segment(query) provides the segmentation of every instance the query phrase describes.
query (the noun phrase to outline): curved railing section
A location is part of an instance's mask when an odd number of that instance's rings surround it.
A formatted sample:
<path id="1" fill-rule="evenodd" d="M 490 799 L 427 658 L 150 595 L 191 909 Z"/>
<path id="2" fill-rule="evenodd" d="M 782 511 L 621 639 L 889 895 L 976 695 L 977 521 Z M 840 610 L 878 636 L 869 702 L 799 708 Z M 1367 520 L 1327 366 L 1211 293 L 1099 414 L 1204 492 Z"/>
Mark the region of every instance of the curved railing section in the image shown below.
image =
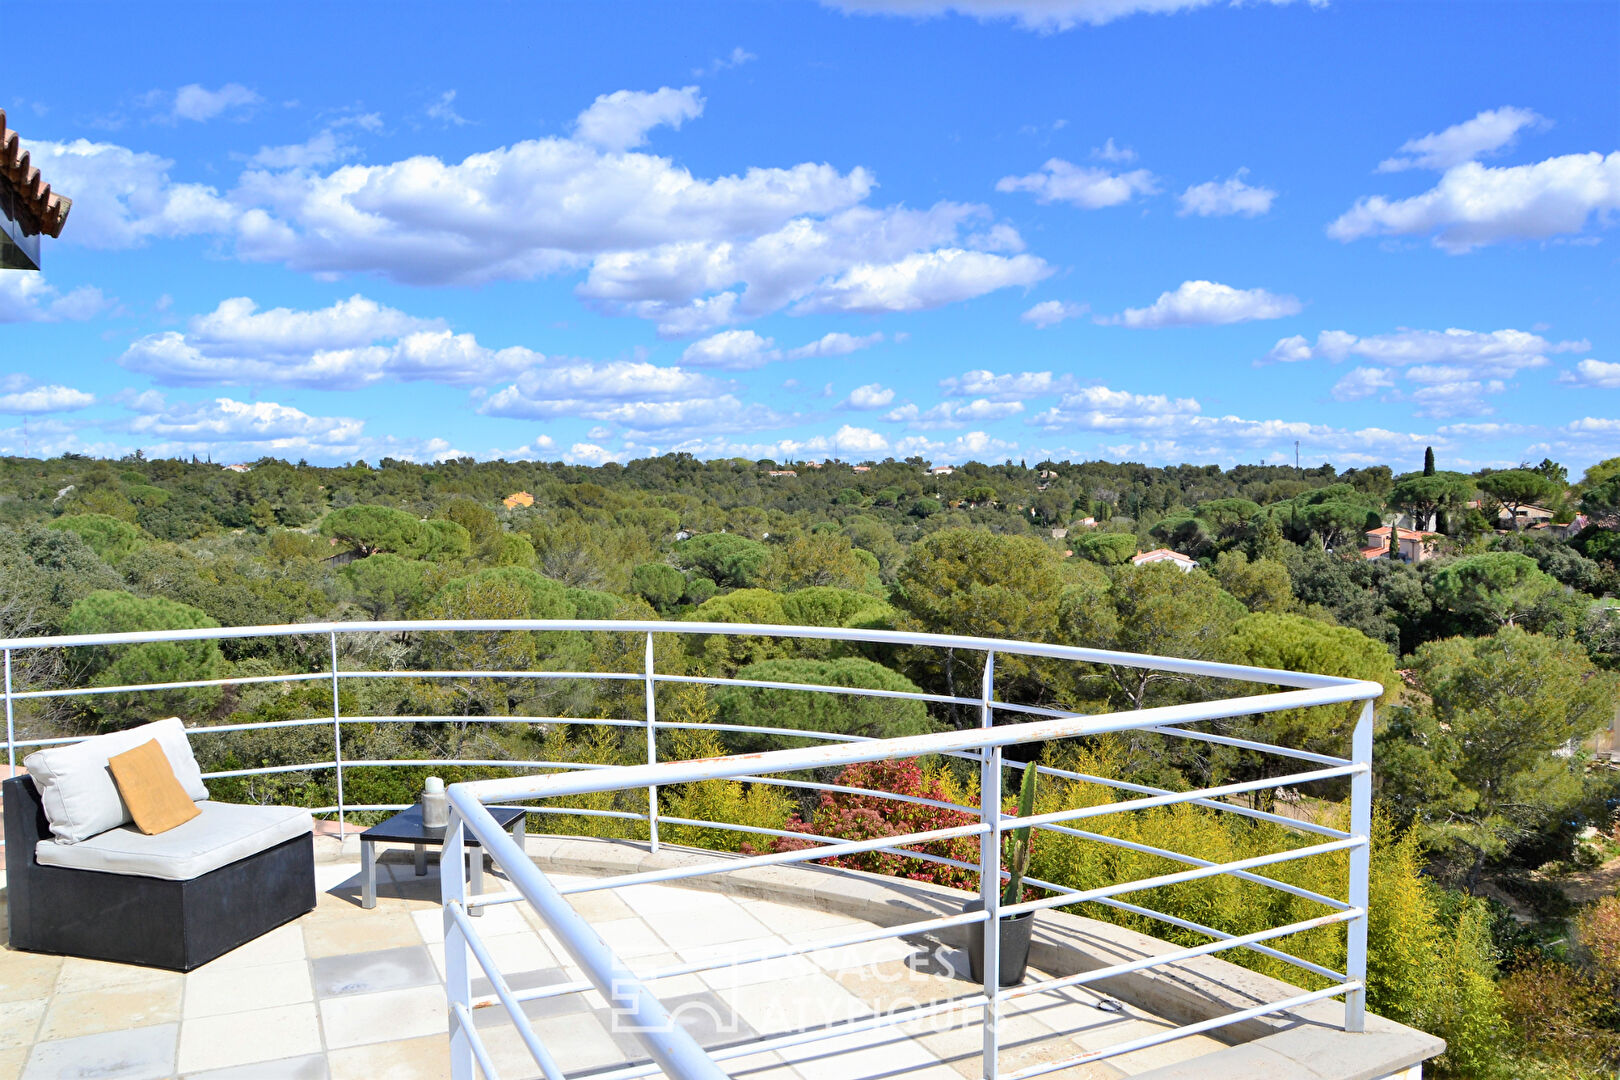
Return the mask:
<path id="1" fill-rule="evenodd" d="M 460 866 L 465 842 L 473 837 L 505 872 L 513 889 L 471 896 L 461 875 L 443 875 L 452 1067 L 457 1080 L 496 1075 L 471 1013 L 482 1004 L 503 1006 L 547 1080 L 566 1075 L 526 1019 L 523 1002 L 595 988 L 640 1039 L 652 1062 L 603 1075 L 622 1080 L 662 1072 L 679 1080 L 721 1077 L 723 1060 L 970 1008 L 984 1010 L 984 1076 L 1006 1080 L 1028 1078 L 1333 997 L 1345 998 L 1344 1029 L 1359 1032 L 1364 1023 L 1373 710 L 1381 685 L 1337 677 L 1024 641 L 879 630 L 772 625 L 573 620 L 464 620 L 305 624 L 1 639 L 8 764 L 32 748 L 74 741 L 76 737 L 16 737 L 16 708 L 30 701 L 302 682 L 330 683 L 331 715 L 190 727 L 208 736 L 291 728 L 330 728 L 330 758 L 207 772 L 208 779 L 328 771 L 336 778 L 336 803 L 314 811 L 337 816 L 341 833 L 351 812 L 399 809 L 401 804 L 347 802 L 344 772 L 377 767 L 483 766 L 527 774 L 450 785 L 452 815 L 441 866 Z M 943 1002 L 706 1052 L 677 1024 L 646 985 L 672 975 L 980 923 L 992 926 L 1022 913 L 1095 903 L 1205 936 L 1211 941 L 1141 960 L 1007 987 L 996 986 L 1000 934 L 983 933 L 985 983 L 979 992 Z M 822 860 L 874 850 L 978 873 L 981 909 L 754 956 L 635 975 L 614 956 L 566 899 L 576 893 Z M 1230 950 L 1245 949 L 1300 967 L 1328 986 L 1108 1048 L 1010 1072 L 999 1069 L 1000 1010 L 1009 1000 Z M 732 678 L 657 671 L 655 643 L 661 635 L 758 637 L 947 650 L 982 658 L 977 696 Z M 803 842 L 810 846 L 614 877 L 558 889 L 487 812 L 490 805 L 518 805 L 530 813 L 610 817 L 642 822 L 652 851 L 660 850 L 660 824 L 713 828 Z M 112 686 L 14 686 L 14 660 L 30 651 L 294 636 L 319 639 L 325 664 L 318 670 Z M 972 816 L 972 824 L 860 841 L 659 813 L 659 788 L 706 780 L 727 780 L 917 803 Z M 607 632 L 645 638 L 642 666 L 636 671 L 401 670 L 342 666 L 344 639 L 361 635 L 493 632 Z M 685 684 L 898 699 L 969 711 L 973 726 L 899 738 L 658 718 L 659 687 Z M 644 713 L 636 716 L 343 715 L 340 689 L 346 680 L 586 680 L 641 683 Z M 644 731 L 647 764 L 630 766 L 499 758 L 344 758 L 345 726 L 391 724 L 595 725 Z M 1007 758 L 1006 748 L 1138 730 L 1282 758 L 1300 765 L 1284 774 L 1179 792 Z M 1269 688 L 1215 700 L 1097 715 L 996 698 L 996 657 L 1142 669 Z M 1221 864 L 1084 828 L 1091 819 L 1180 804 L 1247 816 L 1311 835 L 1313 843 Z M 1010 830 L 1026 826 L 1166 859 L 1187 869 L 1085 889 L 1026 878 L 1044 896 L 1002 905 L 1003 841 Z M 1123 895 L 1225 874 L 1319 904 L 1323 915 L 1239 936 L 1121 899 Z M 490 904 L 531 903 L 587 977 L 576 983 L 513 991 L 484 947 L 469 917 Z M 979 802 L 968 805 L 828 782 L 826 769 L 863 763 L 942 756 L 971 760 L 978 768 Z M 1348 757 L 1280 746 L 1195 727 L 1204 722 L 1360 702 Z M 1001 812 L 1006 777 L 1027 768 L 1134 796 L 1116 801 L 1023 816 Z M 1349 781 L 1349 831 L 1233 802 L 1233 796 L 1327 780 Z M 659 760 L 659 732 L 694 729 L 809 739 L 818 745 L 692 761 Z M 1349 853 L 1345 901 L 1258 873 L 1266 866 L 1336 852 Z M 1347 927 L 1345 972 L 1291 955 L 1265 942 L 1337 923 Z M 561 799 L 640 789 L 646 791 L 646 812 L 559 805 Z M 971 862 L 916 849 L 919 843 L 977 837 L 979 858 Z M 485 1002 L 471 996 L 475 964 L 495 991 Z"/>

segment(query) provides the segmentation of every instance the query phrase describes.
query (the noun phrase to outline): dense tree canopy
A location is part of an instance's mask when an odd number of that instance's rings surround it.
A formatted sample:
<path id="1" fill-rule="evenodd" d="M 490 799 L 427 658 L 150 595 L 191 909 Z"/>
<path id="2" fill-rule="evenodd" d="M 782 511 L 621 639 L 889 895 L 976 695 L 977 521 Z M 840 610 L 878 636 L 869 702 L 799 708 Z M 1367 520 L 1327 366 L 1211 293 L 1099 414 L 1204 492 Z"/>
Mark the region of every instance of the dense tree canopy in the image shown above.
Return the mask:
<path id="1" fill-rule="evenodd" d="M 330 469 L 264 459 L 244 473 L 176 459 L 0 459 L 0 619 L 11 636 L 86 628 L 276 624 L 341 619 L 662 619 L 911 630 L 1075 643 L 1373 678 L 1387 688 L 1377 717 L 1380 824 L 1374 828 L 1372 1007 L 1450 1039 L 1444 1075 L 1491 1080 L 1492 1055 L 1518 1035 L 1506 1003 L 1526 1001 L 1545 972 L 1585 974 L 1568 927 L 1495 916 L 1475 894 L 1546 897 L 1620 797 L 1583 742 L 1614 702 L 1608 672 L 1620 666 L 1620 458 L 1592 466 L 1574 489 L 1556 461 L 1504 472 L 1400 474 L 1388 467 L 1144 465 L 1106 462 L 975 463 L 935 476 L 924 459 L 790 465 L 796 476 L 766 475 L 776 463 L 670 455 L 593 468 L 546 462 L 358 462 Z M 582 722 L 644 716 L 643 680 L 592 680 L 573 673 L 641 671 L 648 642 L 642 633 L 493 631 L 358 633 L 338 640 L 343 669 L 456 672 L 443 678 L 342 679 L 343 714 L 441 718 L 344 727 L 344 757 L 530 760 L 602 765 L 646 760 L 646 729 Z M 250 678 L 135 703 L 132 695 L 16 701 L 19 733 L 70 734 L 174 713 L 198 724 L 321 716 L 331 705 L 329 685 L 250 681 L 256 675 L 325 670 L 330 646 L 324 635 L 292 635 L 118 650 L 14 650 L 14 676 L 21 687 Z M 978 697 L 985 652 L 740 635 L 654 635 L 657 672 Z M 703 756 L 770 744 L 773 737 L 708 728 L 710 720 L 881 735 L 980 722 L 978 709 L 867 695 L 799 693 L 671 681 L 654 686 L 659 718 L 697 725 L 658 735 L 659 755 Z M 1036 661 L 997 652 L 995 692 L 1002 700 L 1095 713 L 1230 695 L 1229 682 L 1144 678 L 1139 668 Z M 1171 789 L 1277 772 L 1249 750 L 1135 731 L 1130 738 L 1077 740 L 1060 748 L 1089 774 Z M 1254 822 L 1190 806 L 1092 823 L 1213 859 L 1242 858 L 1275 839 Z M 776 831 L 844 819 L 813 814 L 795 790 L 729 781 L 667 789 L 668 807 Z M 327 760 L 331 735 L 293 728 L 197 740 L 209 769 Z M 1239 934 L 1289 915 L 1223 878 L 1162 891 L 1171 912 Z M 1206 730 L 1342 753 L 1352 708 L 1234 719 Z M 1145 856 L 1094 843 L 1044 840 L 1049 878 L 1077 887 L 1114 879 Z M 297 770 L 218 782 L 227 797 L 327 806 L 337 801 L 329 772 Z M 415 799 L 422 769 L 390 766 L 349 772 L 347 800 L 399 804 Z M 1400 514 L 1441 532 L 1410 565 L 1364 535 Z M 975 772 L 946 758 L 913 786 L 971 806 Z M 638 818 L 552 815 L 536 828 L 644 838 Z M 1584 509 L 1586 525 L 1509 527 L 1496 511 L 1532 495 L 1562 523 Z M 1331 893 L 1344 882 L 1343 854 L 1287 867 L 1288 880 Z M 1342 784 L 1305 785 L 1289 812 L 1334 825 Z M 1289 941 L 1318 963 L 1343 968 L 1343 933 L 1330 928 Z M 641 814 L 646 794 L 593 794 L 585 808 Z M 1200 567 L 1131 566 L 1134 553 L 1169 546 Z M 1097 785 L 1042 786 L 1052 808 L 1099 795 Z M 682 841 L 740 847 L 739 833 L 683 825 Z M 495 766 L 457 766 L 447 775 L 505 775 Z M 1608 1022 L 1571 1007 L 1579 1031 Z M 1519 1059 L 1510 1075 L 1555 1075 Z M 1265 971 L 1266 956 L 1232 953 Z M 998 709 L 997 724 L 1027 715 Z"/>
<path id="2" fill-rule="evenodd" d="M 1397 713 L 1379 766 L 1386 798 L 1411 818 L 1423 824 L 1437 847 L 1461 846 L 1471 854 L 1470 881 L 1476 881 L 1484 860 L 1581 798 L 1585 782 L 1574 755 L 1560 753 L 1612 719 L 1616 692 L 1612 677 L 1595 672 L 1583 650 L 1574 643 L 1507 626 L 1491 637 L 1450 639 L 1426 644 L 1415 653 L 1414 672 L 1429 701 Z"/>

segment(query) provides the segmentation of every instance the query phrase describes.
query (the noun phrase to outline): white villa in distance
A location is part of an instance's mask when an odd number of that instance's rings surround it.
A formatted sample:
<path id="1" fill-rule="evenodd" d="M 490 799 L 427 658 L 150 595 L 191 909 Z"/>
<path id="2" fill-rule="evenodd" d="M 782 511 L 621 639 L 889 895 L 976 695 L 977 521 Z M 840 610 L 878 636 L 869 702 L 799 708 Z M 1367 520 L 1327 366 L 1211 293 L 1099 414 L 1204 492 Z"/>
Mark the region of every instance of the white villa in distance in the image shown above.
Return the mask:
<path id="1" fill-rule="evenodd" d="M 1185 555 L 1167 548 L 1162 548 L 1138 554 L 1131 559 L 1133 565 L 1140 566 L 1167 561 L 1172 562 L 1184 572 L 1189 572 L 1197 567 L 1197 561 Z"/>

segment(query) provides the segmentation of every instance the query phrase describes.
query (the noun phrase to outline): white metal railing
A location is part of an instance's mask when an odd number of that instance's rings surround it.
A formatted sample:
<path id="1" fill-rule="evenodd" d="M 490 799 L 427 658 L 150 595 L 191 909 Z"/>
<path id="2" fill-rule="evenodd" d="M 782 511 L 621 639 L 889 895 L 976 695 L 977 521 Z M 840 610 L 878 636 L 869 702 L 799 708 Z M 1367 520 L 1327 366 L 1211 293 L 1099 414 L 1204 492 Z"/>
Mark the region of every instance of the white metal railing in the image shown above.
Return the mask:
<path id="1" fill-rule="evenodd" d="M 565 1075 L 522 1011 L 524 1002 L 596 989 L 641 1042 L 652 1062 L 594 1075 L 618 1080 L 663 1073 L 681 1080 L 724 1076 L 721 1061 L 974 1008 L 983 1011 L 983 1075 L 991 1080 L 1021 1080 L 1342 995 L 1346 1031 L 1364 1026 L 1373 710 L 1379 684 L 1319 675 L 998 639 L 815 627 L 620 621 L 466 620 L 304 624 L 2 640 L 8 763 L 20 749 L 75 741 L 71 738 L 15 738 L 15 705 L 38 699 L 310 681 L 331 681 L 332 716 L 194 727 L 195 735 L 332 725 L 330 759 L 208 773 L 213 778 L 329 770 L 335 775 L 337 803 L 315 812 L 337 814 L 341 832 L 348 812 L 401 807 L 345 803 L 344 770 L 384 766 L 476 765 L 564 771 L 450 785 L 451 817 L 441 867 L 462 866 L 469 833 L 508 875 L 512 889 L 470 897 L 462 874 L 442 874 L 452 1069 L 456 1080 L 497 1076 L 472 1014 L 482 1006 L 500 1004 L 547 1080 Z M 1003 988 L 996 985 L 1000 934 L 984 933 L 984 986 L 962 997 L 705 1051 L 675 1022 L 646 984 L 679 975 L 980 923 L 990 927 L 1017 914 L 1093 902 L 1210 937 L 1204 944 L 1112 966 Z M 570 905 L 569 895 L 779 865 L 792 865 L 876 850 L 979 872 L 981 909 L 710 963 L 687 963 L 637 976 L 625 967 Z M 1329 986 L 1101 1049 L 1003 1073 L 999 1064 L 1000 1016 L 1008 1001 L 1230 950 L 1246 948 L 1331 981 Z M 651 850 L 659 850 L 659 823 L 728 829 L 810 842 L 816 846 L 605 878 L 558 889 L 493 819 L 486 807 L 633 789 L 647 791 L 646 813 L 553 805 L 522 807 L 530 813 L 601 816 L 646 822 Z M 653 644 L 659 634 L 749 636 L 899 645 L 984 654 L 980 694 L 975 697 L 659 673 Z M 12 684 L 14 651 L 296 635 L 324 637 L 330 665 L 319 671 L 119 686 L 17 688 Z M 861 841 L 660 815 L 659 787 L 715 779 L 733 779 L 794 789 L 851 792 L 966 812 L 973 824 Z M 475 631 L 587 631 L 645 635 L 643 670 L 630 672 L 343 670 L 339 640 L 352 635 Z M 657 688 L 684 683 L 900 699 L 972 708 L 978 725 L 962 730 L 882 740 L 837 733 L 657 719 Z M 339 691 L 344 679 L 575 679 L 643 682 L 646 714 L 640 718 L 427 715 L 343 716 Z M 632 766 L 498 759 L 345 759 L 342 738 L 345 725 L 396 723 L 599 724 L 645 731 L 648 764 Z M 1135 729 L 1279 756 L 1313 766 L 1284 775 L 1181 792 L 1004 759 L 1004 747 Z M 1139 668 L 1293 689 L 1123 713 L 1087 715 L 995 698 L 997 654 Z M 1075 827 L 1092 818 L 1181 803 L 1247 816 L 1323 838 L 1308 845 L 1221 864 Z M 1187 869 L 1085 890 L 1028 878 L 1046 897 L 1001 906 L 1003 835 L 1023 825 L 1180 862 Z M 1238 936 L 1120 899 L 1121 895 L 1225 874 L 1320 904 L 1325 915 Z M 513 901 L 530 903 L 585 974 L 584 980 L 526 990 L 512 990 L 469 919 L 474 910 Z M 934 755 L 968 758 L 979 766 L 980 803 L 967 806 L 789 776 L 836 766 Z M 1362 702 L 1348 758 L 1306 751 L 1188 727 L 1201 721 Z M 1001 812 L 1004 771 L 1030 768 L 1140 797 L 1023 817 Z M 1339 778 L 1349 779 L 1351 811 L 1349 832 L 1229 801 L 1232 795 Z M 657 734 L 685 728 L 795 736 L 823 745 L 695 761 L 659 762 Z M 1269 865 L 1341 851 L 1348 853 L 1347 900 L 1343 901 L 1254 872 Z M 1347 926 L 1346 971 L 1339 972 L 1265 944 L 1297 932 L 1343 923 Z M 978 836 L 979 861 L 970 863 L 912 849 L 913 844 Z M 475 963 L 494 993 L 476 1002 L 471 991 Z M 997 713 L 1024 719 L 998 726 Z"/>

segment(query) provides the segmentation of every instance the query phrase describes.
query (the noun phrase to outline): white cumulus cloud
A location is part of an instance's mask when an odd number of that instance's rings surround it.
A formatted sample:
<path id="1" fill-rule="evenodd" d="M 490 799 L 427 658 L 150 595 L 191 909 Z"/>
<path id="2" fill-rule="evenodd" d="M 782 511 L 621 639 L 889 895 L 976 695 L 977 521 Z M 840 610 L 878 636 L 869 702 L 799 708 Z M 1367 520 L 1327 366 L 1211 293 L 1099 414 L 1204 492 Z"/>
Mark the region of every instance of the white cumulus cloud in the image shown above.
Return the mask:
<path id="1" fill-rule="evenodd" d="M 1511 146 L 1522 129 L 1547 127 L 1550 123 L 1532 110 L 1513 107 L 1503 107 L 1498 109 L 1481 111 L 1475 117 L 1437 132 L 1407 141 L 1400 148 L 1400 155 L 1380 162 L 1378 172 L 1393 172 L 1416 168 L 1443 170 Z"/>
<path id="2" fill-rule="evenodd" d="M 970 424 L 994 422 L 1017 414 L 1024 410 L 1023 402 L 1016 401 L 993 401 L 983 398 L 960 404 L 949 401 L 942 402 L 924 411 L 914 404 L 907 404 L 890 411 L 884 418 L 890 422 L 905 423 L 914 429 L 923 430 L 964 427 Z"/>
<path id="3" fill-rule="evenodd" d="M 1089 311 L 1089 305 L 1066 301 L 1050 300 L 1039 303 L 1022 313 L 1019 319 L 1033 325 L 1038 329 L 1046 329 L 1059 324 L 1064 321 L 1082 316 Z"/>
<path id="4" fill-rule="evenodd" d="M 82 286 L 64 294 L 48 283 L 44 275 L 36 271 L 0 270 L 0 323 L 23 322 L 83 321 L 92 318 L 108 305 L 101 291 L 93 287 Z"/>
<path id="5" fill-rule="evenodd" d="M 622 151 L 641 145 L 652 128 L 663 125 L 678 129 L 685 121 L 701 115 L 705 103 L 696 86 L 688 86 L 677 90 L 666 86 L 652 92 L 622 90 L 597 97 L 593 104 L 580 114 L 576 122 L 576 138 L 609 151 Z"/>
<path id="6" fill-rule="evenodd" d="M 710 367 L 731 370 L 748 370 L 763 366 L 779 355 L 776 350 L 774 339 L 760 335 L 752 330 L 725 330 L 693 343 L 684 350 L 681 358 L 683 363 L 700 367 Z"/>
<path id="7" fill-rule="evenodd" d="M 787 351 L 784 355 L 789 359 L 822 358 L 848 355 L 885 341 L 885 334 L 878 332 L 862 335 L 853 335 L 843 332 L 829 332 L 813 342 Z"/>
<path id="8" fill-rule="evenodd" d="M 1365 367 L 1358 367 L 1336 381 L 1331 392 L 1334 399 L 1343 402 L 1363 400 L 1385 390 L 1395 389 L 1395 381 L 1388 369 Z"/>
<path id="9" fill-rule="evenodd" d="M 209 120 L 228 112 L 241 113 L 262 102 L 260 95 L 239 83 L 231 82 L 223 85 L 216 90 L 210 90 L 198 84 L 189 84 L 180 88 L 175 92 L 170 112 L 172 118 L 200 122 Z"/>
<path id="10" fill-rule="evenodd" d="M 266 453 L 278 451 L 296 453 L 315 446 L 335 453 L 356 445 L 363 434 L 364 422 L 353 418 L 314 416 L 292 407 L 266 401 L 244 402 L 222 397 L 208 401 L 168 405 L 162 411 L 135 416 L 127 424 L 127 430 L 135 435 L 155 437 L 182 444 L 229 444 L 259 447 Z"/>
<path id="11" fill-rule="evenodd" d="M 1248 217 L 1256 217 L 1268 213 L 1277 194 L 1273 189 L 1246 183 L 1243 178 L 1249 170 L 1241 169 L 1233 176 L 1223 181 L 1211 181 L 1189 187 L 1178 196 L 1179 208 L 1177 212 L 1179 216 L 1195 215 L 1205 217 L 1238 215 Z"/>
<path id="12" fill-rule="evenodd" d="M 1588 358 L 1577 362 L 1574 373 L 1566 372 L 1561 376 L 1559 381 L 1578 385 L 1608 389 L 1620 389 L 1620 363 L 1608 362 Z"/>
<path id="13" fill-rule="evenodd" d="M 1197 9 L 1215 4 L 1219 0 L 822 0 L 825 4 L 849 12 L 868 14 L 887 14 L 918 17 L 936 16 L 950 12 L 985 20 L 1004 19 L 1013 21 L 1025 29 L 1043 33 L 1067 31 L 1080 26 L 1099 26 L 1134 14 L 1167 14 Z M 1313 6 L 1326 6 L 1326 0 L 1307 0 Z M 1293 0 L 1268 0 L 1275 5 L 1289 4 Z"/>
<path id="14" fill-rule="evenodd" d="M 1519 240 L 1533 240 L 1580 234 L 1594 218 L 1602 225 L 1609 224 L 1620 207 L 1620 152 L 1603 153 L 1568 154 L 1523 166 L 1489 167 L 1470 161 L 1449 168 L 1431 190 L 1409 198 L 1364 197 L 1326 228 L 1331 238 L 1347 242 L 1370 236 L 1430 236 L 1435 245 L 1451 253 L 1465 253 L 1484 245 Z"/>
<path id="15" fill-rule="evenodd" d="M 1077 385 L 1071 375 L 1056 375 L 1052 372 L 1023 372 L 998 375 L 988 370 L 978 369 L 940 380 L 941 389 L 947 397 L 979 397 L 1002 401 L 1019 401 L 1034 397 L 1073 392 Z"/>
<path id="16" fill-rule="evenodd" d="M 1160 190 L 1158 179 L 1145 168 L 1117 174 L 1103 168 L 1079 166 L 1060 158 L 1053 158 L 1046 162 L 1040 171 L 1022 176 L 1005 176 L 996 183 L 996 190 L 1004 193 L 1025 192 L 1033 194 L 1039 203 L 1064 202 L 1085 209 L 1097 209 L 1127 203 L 1136 197 L 1155 194 Z"/>
<path id="17" fill-rule="evenodd" d="M 213 312 L 191 318 L 186 331 L 163 331 L 138 338 L 119 359 L 120 364 L 169 385 L 246 385 L 267 384 L 328 389 L 351 389 L 384 381 L 432 381 L 462 386 L 510 376 L 547 360 L 544 355 L 522 347 L 494 349 L 483 346 L 470 334 L 455 334 L 438 319 L 419 318 L 356 295 L 319 310 L 260 309 L 250 297 L 225 299 Z"/>
<path id="18" fill-rule="evenodd" d="M 32 141 L 29 145 L 33 164 L 49 177 L 55 189 L 71 194 L 74 200 L 70 227 L 64 230 L 64 240 L 98 249 L 119 249 L 139 246 L 152 238 L 226 232 L 237 218 L 237 210 L 209 185 L 171 182 L 168 174 L 174 163 L 155 154 L 137 152 L 112 143 L 96 143 L 82 138 L 68 142 Z"/>
<path id="19" fill-rule="evenodd" d="M 872 410 L 887 407 L 894 401 L 895 391 L 875 382 L 855 388 L 850 394 L 846 402 L 849 407 L 861 410 Z"/>
<path id="20" fill-rule="evenodd" d="M 60 385 L 42 385 L 16 389 L 11 393 L 0 394 L 0 413 L 15 414 L 51 413 L 72 411 L 88 407 L 96 402 L 94 395 L 74 388 Z"/>
<path id="21" fill-rule="evenodd" d="M 1585 340 L 1551 341 L 1535 333 L 1513 329 L 1482 332 L 1453 328 L 1442 331 L 1403 328 L 1392 333 L 1359 337 L 1344 331 L 1322 331 L 1313 349 L 1290 358 L 1302 360 L 1314 355 L 1336 363 L 1352 356 L 1382 366 L 1447 365 L 1478 375 L 1507 378 L 1522 369 L 1547 366 L 1549 353 L 1585 352 L 1591 347 Z M 1294 337 L 1278 343 L 1277 349 L 1303 350 L 1307 348 L 1304 337 Z"/>
<path id="22" fill-rule="evenodd" d="M 1155 303 L 1146 308 L 1130 308 L 1115 316 L 1099 317 L 1096 321 L 1102 324 L 1139 328 L 1223 325 L 1247 321 L 1280 318 L 1299 313 L 1303 306 L 1297 298 L 1260 289 L 1240 289 L 1207 280 L 1184 281 L 1176 290 L 1162 293 Z"/>

